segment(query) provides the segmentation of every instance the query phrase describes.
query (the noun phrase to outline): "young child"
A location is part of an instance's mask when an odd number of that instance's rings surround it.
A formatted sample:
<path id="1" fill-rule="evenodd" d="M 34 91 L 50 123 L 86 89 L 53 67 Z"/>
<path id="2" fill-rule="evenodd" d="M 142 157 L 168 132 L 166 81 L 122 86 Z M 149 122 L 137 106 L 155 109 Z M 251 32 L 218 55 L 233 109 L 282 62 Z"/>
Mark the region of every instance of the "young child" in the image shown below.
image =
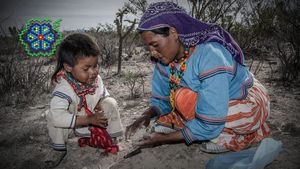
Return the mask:
<path id="1" fill-rule="evenodd" d="M 99 48 L 92 38 L 85 34 L 79 33 L 75 33 L 68 36 L 64 39 L 59 47 L 57 55 L 57 65 L 54 73 L 52 77 L 52 81 L 55 85 L 55 89 L 52 93 L 53 97 L 50 104 L 50 109 L 47 115 L 47 126 L 49 131 L 49 135 L 52 142 L 51 146 L 53 150 L 48 157 L 47 163 L 53 166 L 57 166 L 66 154 L 66 144 L 70 133 L 74 132 L 75 136 L 82 137 L 78 141 L 80 147 L 88 145 L 93 147 L 102 148 L 108 152 L 115 153 L 118 151 L 118 146 L 113 144 L 111 137 L 115 138 L 123 135 L 123 128 L 121 122 L 116 100 L 110 96 L 103 83 L 98 71 L 98 57 L 100 53 Z"/>

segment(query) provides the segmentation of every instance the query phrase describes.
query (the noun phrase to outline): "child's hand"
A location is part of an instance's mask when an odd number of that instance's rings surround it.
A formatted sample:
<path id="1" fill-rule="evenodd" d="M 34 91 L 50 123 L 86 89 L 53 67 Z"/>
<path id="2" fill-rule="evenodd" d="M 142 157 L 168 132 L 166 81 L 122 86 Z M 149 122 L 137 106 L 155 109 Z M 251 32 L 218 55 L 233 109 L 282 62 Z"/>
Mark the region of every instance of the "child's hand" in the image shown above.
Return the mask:
<path id="1" fill-rule="evenodd" d="M 108 125 L 108 120 L 105 115 L 103 111 L 96 111 L 95 114 L 94 114 L 91 116 L 87 117 L 89 124 L 90 124 L 104 128 L 106 128 Z"/>

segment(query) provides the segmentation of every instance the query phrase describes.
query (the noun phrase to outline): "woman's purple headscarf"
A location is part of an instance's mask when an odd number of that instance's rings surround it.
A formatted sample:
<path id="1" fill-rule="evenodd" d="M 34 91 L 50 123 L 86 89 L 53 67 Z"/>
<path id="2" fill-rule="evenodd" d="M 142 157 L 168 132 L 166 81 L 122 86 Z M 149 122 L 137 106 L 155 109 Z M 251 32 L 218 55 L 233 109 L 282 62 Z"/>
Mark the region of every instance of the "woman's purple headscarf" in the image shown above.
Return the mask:
<path id="1" fill-rule="evenodd" d="M 148 31 L 164 27 L 172 27 L 176 28 L 180 40 L 184 46 L 189 47 L 206 42 L 217 42 L 221 44 L 227 48 L 237 62 L 244 64 L 244 57 L 242 52 L 240 48 L 234 40 L 229 33 L 224 30 L 218 25 L 208 24 L 195 19 L 187 14 L 183 8 L 172 2 L 160 2 L 151 4 L 143 15 L 138 26 L 137 31 Z"/>

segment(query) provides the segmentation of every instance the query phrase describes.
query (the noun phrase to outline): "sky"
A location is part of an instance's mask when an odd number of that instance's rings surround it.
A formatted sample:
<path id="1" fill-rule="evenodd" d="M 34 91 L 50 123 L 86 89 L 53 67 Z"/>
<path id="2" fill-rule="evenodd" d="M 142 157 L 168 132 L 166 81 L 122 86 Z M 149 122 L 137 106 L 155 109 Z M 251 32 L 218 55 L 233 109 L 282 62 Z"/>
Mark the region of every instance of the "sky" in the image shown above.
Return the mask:
<path id="1" fill-rule="evenodd" d="M 92 27 L 96 27 L 100 23 L 104 24 L 107 23 L 113 24 L 113 20 L 115 19 L 115 14 L 124 4 L 124 2 L 129 2 L 125 0 L 0 0 L 0 23 L 2 27 L 15 26 L 20 27 L 25 24 L 28 19 L 33 18 L 40 18 L 38 19 L 47 18 L 53 21 L 57 19 L 61 18 L 62 20 L 60 27 L 61 30 L 69 30 L 88 29 Z M 187 5 L 185 0 L 179 0 L 183 6 Z M 157 2 L 162 0 L 149 0 L 149 2 Z"/>

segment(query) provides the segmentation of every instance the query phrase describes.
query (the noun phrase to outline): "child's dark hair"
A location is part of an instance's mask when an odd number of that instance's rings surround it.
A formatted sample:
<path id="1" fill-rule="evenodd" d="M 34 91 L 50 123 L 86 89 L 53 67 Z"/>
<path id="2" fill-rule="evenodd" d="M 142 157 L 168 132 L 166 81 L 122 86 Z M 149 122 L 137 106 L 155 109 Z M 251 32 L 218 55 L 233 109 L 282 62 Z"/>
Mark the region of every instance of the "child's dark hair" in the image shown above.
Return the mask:
<path id="1" fill-rule="evenodd" d="M 68 35 L 62 42 L 58 48 L 57 55 L 57 65 L 53 74 L 51 80 L 57 82 L 56 76 L 59 71 L 63 69 L 63 64 L 65 63 L 73 67 L 77 64 L 77 61 L 79 58 L 86 57 L 94 56 L 95 57 L 99 56 L 100 52 L 99 48 L 97 44 L 89 35 L 81 33 L 73 33 L 75 34 Z"/>

